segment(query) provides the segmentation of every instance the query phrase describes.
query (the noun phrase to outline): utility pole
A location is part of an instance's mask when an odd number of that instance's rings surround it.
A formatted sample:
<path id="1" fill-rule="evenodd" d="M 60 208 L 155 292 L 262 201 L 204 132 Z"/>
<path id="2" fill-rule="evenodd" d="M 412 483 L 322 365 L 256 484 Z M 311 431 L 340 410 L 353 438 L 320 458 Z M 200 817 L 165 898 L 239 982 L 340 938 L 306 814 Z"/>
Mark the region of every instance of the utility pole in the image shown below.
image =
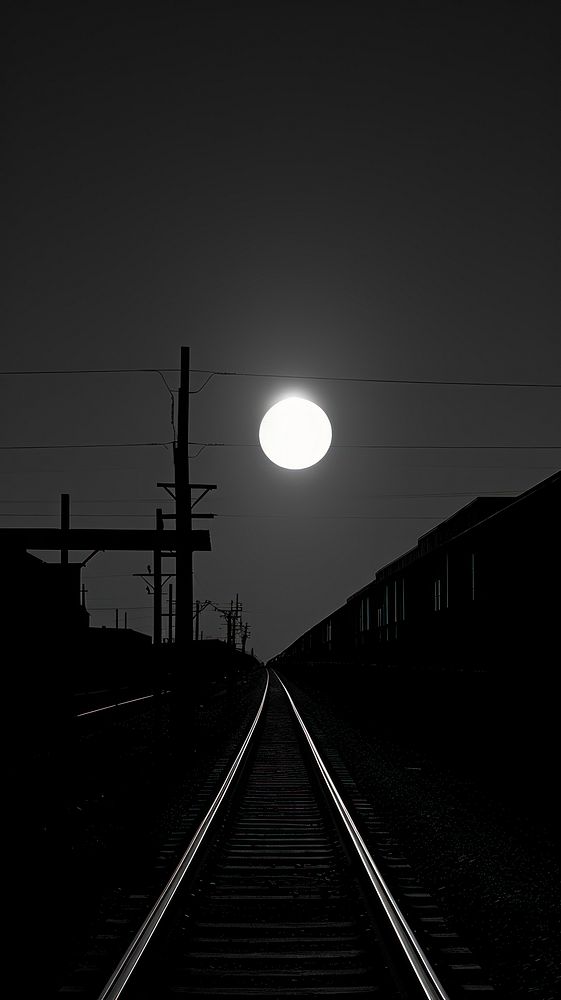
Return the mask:
<path id="1" fill-rule="evenodd" d="M 173 640 L 173 586 L 170 582 L 168 592 L 169 607 L 168 608 L 168 645 L 171 645 Z"/>
<path id="2" fill-rule="evenodd" d="M 162 554 L 161 556 L 162 544 L 159 540 L 153 553 L 154 563 L 154 624 L 153 628 L 154 636 L 154 646 L 160 646 L 162 638 Z M 163 531 L 163 522 L 162 509 L 156 508 L 156 528 L 158 535 Z"/>
<path id="3" fill-rule="evenodd" d="M 181 346 L 181 363 L 180 384 L 178 396 L 178 417 L 177 440 L 174 448 L 176 517 L 176 643 L 188 654 L 193 632 L 192 620 L 193 596 L 191 532 L 192 528 L 190 475 L 189 468 L 189 390 L 190 368 L 190 348 Z"/>
<path id="4" fill-rule="evenodd" d="M 191 483 L 189 464 L 190 348 L 181 346 L 180 384 L 178 394 L 177 437 L 173 447 L 175 483 L 160 482 L 156 485 L 163 487 L 175 502 L 175 514 L 163 514 L 163 519 L 174 519 L 176 524 L 175 538 L 176 578 L 175 644 L 182 648 L 185 658 L 189 658 L 193 636 L 193 535 L 192 526 L 193 518 L 214 518 L 214 513 L 192 513 L 193 509 L 216 485 Z M 192 502 L 192 489 L 199 489 L 204 491 Z"/>
<path id="5" fill-rule="evenodd" d="M 194 616 L 195 624 L 195 642 L 202 638 L 202 631 L 200 631 L 200 614 L 209 606 L 213 606 L 218 612 L 219 610 L 209 599 L 202 602 L 199 600 L 195 600 L 195 612 Z"/>
<path id="6" fill-rule="evenodd" d="M 154 596 L 153 624 L 154 645 L 161 645 L 162 633 L 162 610 L 163 588 L 175 574 L 167 573 L 164 578 L 162 572 L 162 548 L 164 544 L 164 540 L 162 536 L 164 515 L 159 507 L 156 511 L 156 529 L 157 533 L 156 544 L 153 550 L 154 566 L 154 573 L 151 572 L 151 566 L 147 565 L 147 573 L 134 573 L 133 577 L 140 577 L 146 585 L 146 592 Z M 171 623 L 171 611 L 170 613 L 170 625 Z"/>
<path id="7" fill-rule="evenodd" d="M 62 531 L 69 531 L 70 527 L 70 495 L 64 492 L 61 496 L 61 516 L 60 523 Z M 61 548 L 61 564 L 67 566 L 69 563 L 69 552 L 68 548 Z"/>

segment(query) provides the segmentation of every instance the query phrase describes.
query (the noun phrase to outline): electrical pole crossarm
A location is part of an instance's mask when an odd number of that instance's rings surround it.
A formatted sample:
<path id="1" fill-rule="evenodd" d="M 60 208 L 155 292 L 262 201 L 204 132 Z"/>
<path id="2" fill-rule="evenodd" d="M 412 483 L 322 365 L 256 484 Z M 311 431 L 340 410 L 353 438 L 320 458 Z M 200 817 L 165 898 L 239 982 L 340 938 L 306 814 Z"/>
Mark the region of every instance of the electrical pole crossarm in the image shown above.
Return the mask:
<path id="1" fill-rule="evenodd" d="M 215 485 L 211 485 L 191 484 L 191 489 L 200 489 L 203 491 L 191 504 L 191 510 L 212 490 L 216 489 L 218 487 Z"/>
<path id="2" fill-rule="evenodd" d="M 102 549 L 94 549 L 96 550 L 92 551 L 88 557 L 80 563 L 81 567 L 85 567 L 88 562 L 94 557 L 98 554 L 99 554 L 105 551 Z"/>
<path id="3" fill-rule="evenodd" d="M 213 513 L 200 513 L 198 514 L 194 514 L 193 517 L 195 519 L 213 519 L 216 515 Z M 176 513 L 167 513 L 163 515 L 163 520 L 176 520 Z"/>

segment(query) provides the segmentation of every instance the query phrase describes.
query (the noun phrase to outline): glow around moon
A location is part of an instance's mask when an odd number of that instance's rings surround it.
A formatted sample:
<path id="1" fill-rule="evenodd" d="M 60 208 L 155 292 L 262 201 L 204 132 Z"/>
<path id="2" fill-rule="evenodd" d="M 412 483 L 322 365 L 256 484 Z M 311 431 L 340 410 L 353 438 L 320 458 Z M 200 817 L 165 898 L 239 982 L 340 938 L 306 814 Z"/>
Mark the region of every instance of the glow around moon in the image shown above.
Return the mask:
<path id="1" fill-rule="evenodd" d="M 309 467 L 320 461 L 328 451 L 332 438 L 332 430 L 330 422 L 324 411 L 313 402 L 299 397 L 290 397 L 277 403 L 268 410 L 261 422 L 259 430 L 259 439 L 261 447 L 268 458 L 277 465 L 290 469 L 301 469 Z"/>

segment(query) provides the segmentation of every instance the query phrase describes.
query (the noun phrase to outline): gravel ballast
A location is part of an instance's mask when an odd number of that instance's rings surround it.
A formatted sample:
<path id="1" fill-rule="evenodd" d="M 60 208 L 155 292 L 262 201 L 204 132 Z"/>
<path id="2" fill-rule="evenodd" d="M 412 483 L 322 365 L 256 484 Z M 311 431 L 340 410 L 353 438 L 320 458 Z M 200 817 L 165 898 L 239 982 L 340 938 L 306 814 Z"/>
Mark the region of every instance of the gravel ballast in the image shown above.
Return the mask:
<path id="1" fill-rule="evenodd" d="M 561 880 L 554 828 L 524 813 L 523 804 L 515 809 L 511 801 L 493 793 L 488 784 L 407 740 L 400 740 L 398 725 L 392 738 L 374 721 L 381 708 L 373 710 L 368 723 L 357 707 L 364 698 L 336 700 L 327 687 L 294 671 L 286 678 L 305 719 L 323 733 L 337 750 L 363 795 L 386 816 L 417 874 L 426 883 L 445 914 L 453 921 L 482 963 L 497 996 L 554 1000 L 561 995 L 561 966 L 559 961 Z"/>

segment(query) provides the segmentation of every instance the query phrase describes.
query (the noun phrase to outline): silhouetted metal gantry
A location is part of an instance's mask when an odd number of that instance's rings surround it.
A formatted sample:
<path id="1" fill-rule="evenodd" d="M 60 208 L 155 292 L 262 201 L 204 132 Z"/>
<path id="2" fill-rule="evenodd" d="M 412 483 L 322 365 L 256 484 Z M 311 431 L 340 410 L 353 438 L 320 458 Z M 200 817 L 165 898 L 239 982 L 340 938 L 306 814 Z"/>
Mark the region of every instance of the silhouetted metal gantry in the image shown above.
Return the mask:
<path id="1" fill-rule="evenodd" d="M 68 494 L 61 495 L 61 523 L 59 528 L 0 528 L 0 545 L 2 550 L 59 550 L 61 555 L 61 564 L 68 565 L 70 550 L 91 550 L 90 555 L 79 564 L 83 567 L 96 553 L 108 551 L 148 551 L 153 553 L 154 571 L 154 640 L 157 645 L 161 640 L 162 556 L 174 556 L 176 564 L 176 581 L 176 643 L 183 645 L 192 640 L 193 599 L 192 566 L 193 551 L 211 551 L 209 530 L 192 530 L 192 517 L 211 518 L 212 514 L 192 514 L 192 510 L 207 493 L 217 487 L 209 484 L 191 484 L 189 474 L 189 399 L 190 355 L 189 348 L 181 347 L 181 375 L 178 396 L 178 429 L 174 447 L 175 483 L 157 483 L 165 489 L 175 502 L 175 514 L 164 514 L 160 508 L 156 512 L 156 528 L 146 529 L 70 528 L 70 498 Z M 164 530 L 164 519 L 175 519 L 175 529 Z M 192 489 L 204 491 L 192 502 Z"/>

